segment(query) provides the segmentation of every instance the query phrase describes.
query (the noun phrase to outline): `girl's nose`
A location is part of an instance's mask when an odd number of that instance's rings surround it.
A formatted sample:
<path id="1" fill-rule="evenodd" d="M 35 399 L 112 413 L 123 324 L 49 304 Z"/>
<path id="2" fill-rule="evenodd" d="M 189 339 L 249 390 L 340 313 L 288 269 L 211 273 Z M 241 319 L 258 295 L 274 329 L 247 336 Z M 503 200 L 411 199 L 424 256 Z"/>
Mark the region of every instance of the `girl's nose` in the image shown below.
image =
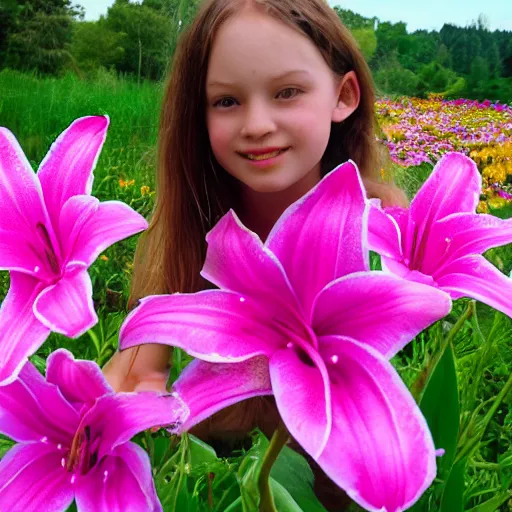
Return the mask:
<path id="1" fill-rule="evenodd" d="M 275 131 L 276 126 L 271 113 L 271 110 L 260 102 L 248 106 L 241 130 L 241 136 L 249 138 L 260 138 L 269 133 Z"/>

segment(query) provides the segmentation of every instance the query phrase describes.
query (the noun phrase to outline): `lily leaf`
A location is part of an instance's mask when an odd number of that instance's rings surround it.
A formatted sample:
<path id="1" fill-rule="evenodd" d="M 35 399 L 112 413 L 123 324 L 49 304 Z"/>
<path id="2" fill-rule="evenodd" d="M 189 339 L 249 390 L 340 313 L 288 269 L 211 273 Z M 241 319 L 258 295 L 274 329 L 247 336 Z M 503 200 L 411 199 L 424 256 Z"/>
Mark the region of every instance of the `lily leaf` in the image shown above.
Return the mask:
<path id="1" fill-rule="evenodd" d="M 428 381 L 420 403 L 420 407 L 426 419 L 434 440 L 436 448 L 444 450 L 444 454 L 438 461 L 438 471 L 441 477 L 449 473 L 455 457 L 460 420 L 457 378 L 452 347 L 448 345 L 436 366 Z"/>
<path id="2" fill-rule="evenodd" d="M 463 498 L 465 486 L 464 482 L 464 478 L 466 467 L 466 460 L 464 459 L 454 465 L 451 470 L 444 489 L 441 501 L 441 504 L 439 512 L 463 512 L 464 508 L 464 498 Z"/>

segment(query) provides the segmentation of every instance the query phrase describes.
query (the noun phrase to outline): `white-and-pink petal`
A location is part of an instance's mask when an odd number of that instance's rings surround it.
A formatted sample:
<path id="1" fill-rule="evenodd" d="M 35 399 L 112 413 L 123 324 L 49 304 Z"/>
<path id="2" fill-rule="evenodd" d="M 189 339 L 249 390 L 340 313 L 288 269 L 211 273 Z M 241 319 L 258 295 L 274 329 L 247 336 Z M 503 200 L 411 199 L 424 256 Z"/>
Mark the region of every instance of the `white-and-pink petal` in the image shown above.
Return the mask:
<path id="1" fill-rule="evenodd" d="M 86 270 L 77 270 L 66 275 L 55 284 L 44 289 L 35 300 L 33 309 L 36 317 L 42 324 L 53 331 L 75 338 L 83 334 L 98 322 L 92 299 L 92 283 Z"/>
<path id="2" fill-rule="evenodd" d="M 423 330 L 449 313 L 451 309 L 451 301 L 448 294 L 434 287 L 404 279 L 381 272 L 362 272 L 350 275 L 333 282 L 320 293 L 314 305 L 313 328 L 318 337 L 330 335 L 346 336 L 371 347 L 389 359 L 393 356 Z"/>
<path id="3" fill-rule="evenodd" d="M 344 275 L 354 272 L 368 270 L 367 213 L 367 205 L 364 189 L 357 168 L 353 162 L 347 162 L 334 170 L 322 179 L 318 185 L 288 208 L 274 226 L 265 244 L 277 257 L 282 264 L 306 315 L 306 320 L 310 321 L 311 307 L 317 294 L 330 282 Z"/>
<path id="4" fill-rule="evenodd" d="M 77 195 L 91 194 L 93 179 L 93 172 L 106 137 L 109 120 L 108 116 L 90 116 L 77 119 L 63 132 L 58 137 L 41 163 L 37 174 L 48 210 L 52 225 L 57 228 L 61 211 L 68 198 Z"/>
<path id="5" fill-rule="evenodd" d="M 436 473 L 435 448 L 426 422 L 412 396 L 390 363 L 376 351 L 346 338 L 327 337 L 320 340 L 324 360 L 332 362 L 328 367 L 332 390 L 333 421 L 331 434 L 325 449 L 317 461 L 330 478 L 361 506 L 372 512 L 400 512 L 414 504 L 432 482 Z"/>
<path id="6" fill-rule="evenodd" d="M 173 391 L 188 409 L 187 419 L 179 427 L 176 432 L 180 433 L 188 430 L 201 421 L 207 418 L 216 412 L 230 405 L 255 396 L 271 395 L 273 390 L 270 382 L 268 358 L 260 356 L 249 359 L 242 362 L 225 364 L 221 363 L 211 363 L 199 360 L 192 361 L 183 371 L 173 385 Z"/>

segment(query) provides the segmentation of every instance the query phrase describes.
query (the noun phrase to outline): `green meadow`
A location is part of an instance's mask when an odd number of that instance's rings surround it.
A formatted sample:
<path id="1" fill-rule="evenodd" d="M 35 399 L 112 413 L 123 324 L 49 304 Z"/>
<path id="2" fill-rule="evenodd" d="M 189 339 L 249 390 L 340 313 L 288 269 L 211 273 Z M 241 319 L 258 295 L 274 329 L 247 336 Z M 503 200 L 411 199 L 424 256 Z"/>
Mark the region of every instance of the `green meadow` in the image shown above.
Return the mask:
<path id="1" fill-rule="evenodd" d="M 407 385 L 420 396 L 441 436 L 453 433 L 451 464 L 443 464 L 443 457 L 438 459 L 441 469 L 434 484 L 411 510 L 451 512 L 468 511 L 477 512 L 512 511 L 512 384 L 512 320 L 482 304 L 463 299 L 455 302 L 452 314 L 415 338 L 393 361 Z M 149 219 L 153 207 L 156 143 L 163 83 L 138 83 L 101 71 L 93 81 L 82 81 L 70 74 L 60 78 L 42 78 L 3 69 L 0 73 L 0 124 L 13 131 L 35 170 L 57 136 L 77 117 L 108 113 L 111 122 L 107 138 L 96 168 L 93 194 L 101 200 L 122 200 Z M 166 511 L 252 512 L 257 501 L 255 478 L 259 470 L 258 461 L 269 442 L 257 431 L 246 442 L 211 448 L 192 436 L 175 437 L 162 430 L 137 436 L 136 441 L 150 453 L 158 493 Z M 136 236 L 110 247 L 90 268 L 94 291 L 94 300 L 100 321 L 92 330 L 75 341 L 54 333 L 31 359 L 44 372 L 47 355 L 59 347 L 68 348 L 77 358 L 92 359 L 102 366 L 116 350 L 118 329 L 126 314 Z M 272 485 L 279 511 L 324 511 L 311 490 L 312 475 L 304 459 L 287 448 L 271 471 Z M 423 163 L 421 167 L 395 168 L 396 181 L 411 195 L 428 175 L 432 167 Z M 487 257 L 508 276 L 512 271 L 512 245 L 488 251 Z M 171 379 L 175 378 L 191 358 L 175 349 Z M 6 271 L 0 274 L 0 302 L 8 291 L 9 279 Z M 0 457 L 13 444 L 6 438 L 0 438 Z M 372 259 L 373 267 L 378 267 L 377 257 Z"/>

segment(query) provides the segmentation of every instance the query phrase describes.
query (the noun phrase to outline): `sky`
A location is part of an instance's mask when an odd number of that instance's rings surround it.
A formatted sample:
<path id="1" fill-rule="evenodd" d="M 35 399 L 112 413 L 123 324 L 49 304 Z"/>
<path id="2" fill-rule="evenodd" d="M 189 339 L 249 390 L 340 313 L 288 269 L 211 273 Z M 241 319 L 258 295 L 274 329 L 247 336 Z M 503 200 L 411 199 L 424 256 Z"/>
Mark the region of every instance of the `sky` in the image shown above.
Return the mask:
<path id="1" fill-rule="evenodd" d="M 339 5 L 343 8 L 348 9 L 367 17 L 377 16 L 381 21 L 397 22 L 402 21 L 406 22 L 408 31 L 411 32 L 418 29 L 439 30 L 445 22 L 460 26 L 465 26 L 478 18 L 479 14 L 484 14 L 491 30 L 507 30 L 512 31 L 512 0 L 460 0 L 388 0 L 384 2 L 380 0 L 358 0 L 354 2 L 343 0 L 328 0 L 332 6 Z M 101 14 L 105 15 L 108 7 L 112 4 L 114 0 L 73 0 L 85 8 L 85 20 L 97 20 Z"/>

